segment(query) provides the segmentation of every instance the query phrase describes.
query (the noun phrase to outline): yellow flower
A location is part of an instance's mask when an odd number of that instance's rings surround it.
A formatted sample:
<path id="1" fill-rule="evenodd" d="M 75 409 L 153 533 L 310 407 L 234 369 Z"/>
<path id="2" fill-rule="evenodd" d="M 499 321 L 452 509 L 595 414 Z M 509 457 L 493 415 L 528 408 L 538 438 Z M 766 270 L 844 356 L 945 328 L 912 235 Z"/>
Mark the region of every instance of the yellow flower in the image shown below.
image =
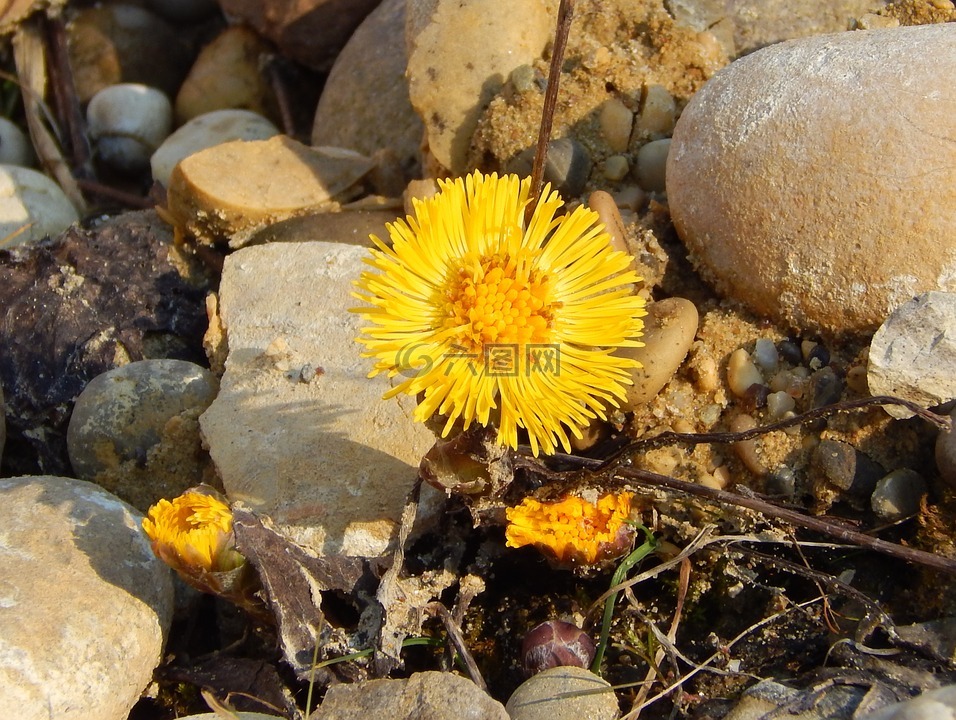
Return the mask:
<path id="1" fill-rule="evenodd" d="M 525 498 L 520 505 L 507 509 L 506 545 L 513 548 L 534 545 L 561 563 L 574 565 L 589 564 L 619 556 L 629 549 L 633 535 L 632 528 L 624 522 L 630 514 L 632 494 L 627 492 L 605 494 L 594 503 L 573 495 L 556 502 L 541 502 L 533 498 Z"/>
<path id="2" fill-rule="evenodd" d="M 367 347 L 362 356 L 376 359 L 371 375 L 404 376 L 385 396 L 422 394 L 414 418 L 423 422 L 437 412 L 445 417 L 444 438 L 460 418 L 465 430 L 474 422 L 498 427 L 498 442 L 516 448 L 519 428 L 525 428 L 534 454 L 555 452 L 558 443 L 570 452 L 569 430 L 576 436 L 595 417 L 605 418 L 608 406 L 617 407 L 636 362 L 614 354 L 615 348 L 640 346 L 644 302 L 631 291 L 640 278 L 630 269 L 631 257 L 610 247 L 610 240 L 594 212 L 583 206 L 555 219 L 563 200 L 547 186 L 526 228 L 523 213 L 529 200 L 530 180 L 511 175 L 500 178 L 475 173 L 463 179 L 439 181 L 440 192 L 432 198 L 414 203 L 414 215 L 387 225 L 392 247 L 373 236 L 371 267 L 357 282 L 357 297 L 372 306 L 356 309 L 370 324 L 358 340 Z"/>
<path id="3" fill-rule="evenodd" d="M 142 523 L 144 530 L 151 540 L 155 554 L 180 573 L 189 576 L 200 577 L 207 573 L 231 571 L 241 566 L 246 560 L 234 547 L 232 528 L 232 514 L 228 505 L 211 495 L 193 491 L 188 491 L 170 501 L 163 499 L 149 509 L 147 518 Z"/>

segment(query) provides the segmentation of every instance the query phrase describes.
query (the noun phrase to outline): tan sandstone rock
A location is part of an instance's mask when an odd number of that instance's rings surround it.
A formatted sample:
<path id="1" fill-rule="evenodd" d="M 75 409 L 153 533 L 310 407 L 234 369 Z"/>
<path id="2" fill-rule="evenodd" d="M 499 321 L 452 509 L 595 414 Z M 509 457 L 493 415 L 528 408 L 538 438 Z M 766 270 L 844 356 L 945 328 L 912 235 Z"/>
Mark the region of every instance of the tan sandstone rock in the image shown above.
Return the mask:
<path id="1" fill-rule="evenodd" d="M 207 242 L 228 241 L 235 247 L 241 246 L 254 232 L 273 223 L 317 210 L 340 192 L 348 188 L 372 168 L 372 161 L 355 152 L 338 148 L 310 148 L 284 135 L 263 140 L 239 140 L 210 147 L 185 158 L 174 169 L 170 178 L 167 198 L 169 211 L 177 221 L 198 238 Z"/>
<path id="2" fill-rule="evenodd" d="M 787 42 L 751 54 L 718 73 L 689 103 L 675 129 L 667 166 L 667 193 L 673 220 L 695 263 L 719 291 L 796 329 L 829 332 L 874 330 L 893 309 L 924 290 L 956 290 L 956 147 L 951 130 L 956 98 L 950 79 L 956 71 L 956 25 L 934 25 L 835 34 Z"/>
<path id="3" fill-rule="evenodd" d="M 220 291 L 221 311 L 229 352 L 219 394 L 199 422 L 229 498 L 271 516 L 280 532 L 318 552 L 374 557 L 384 553 L 394 535 L 405 499 L 417 476 L 418 463 L 435 439 L 422 424 L 413 422 L 399 401 L 381 399 L 390 382 L 383 376 L 367 379 L 372 362 L 360 357 L 361 347 L 354 341 L 364 321 L 346 309 L 359 303 L 351 296 L 353 280 L 359 277 L 368 249 L 354 245 L 320 242 L 270 244 L 245 248 L 226 258 Z"/>
<path id="4" fill-rule="evenodd" d="M 408 72 L 411 103 L 425 123 L 428 147 L 438 162 L 456 176 L 466 172 L 465 159 L 471 138 L 481 113 L 501 87 L 511 71 L 540 57 L 554 30 L 546 0 L 516 0 L 506 3 L 495 0 L 410 0 L 407 7 L 406 34 L 408 45 Z"/>

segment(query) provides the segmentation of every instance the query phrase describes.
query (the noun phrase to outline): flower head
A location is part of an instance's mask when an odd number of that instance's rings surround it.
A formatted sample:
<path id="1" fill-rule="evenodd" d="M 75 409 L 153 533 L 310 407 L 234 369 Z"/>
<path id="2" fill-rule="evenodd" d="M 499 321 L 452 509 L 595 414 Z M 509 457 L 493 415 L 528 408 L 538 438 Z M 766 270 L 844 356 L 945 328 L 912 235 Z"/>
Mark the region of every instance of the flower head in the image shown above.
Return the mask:
<path id="1" fill-rule="evenodd" d="M 613 249 L 596 213 L 583 206 L 566 215 L 554 217 L 563 200 L 547 186 L 526 227 L 524 215 L 530 192 L 530 179 L 475 173 L 464 178 L 441 182 L 438 195 L 415 203 L 413 216 L 388 225 L 391 247 L 375 236 L 370 267 L 357 282 L 357 297 L 370 305 L 356 310 L 373 325 L 363 329 L 364 356 L 376 359 L 371 375 L 404 376 L 385 396 L 422 394 L 414 418 L 423 422 L 436 413 L 445 416 L 444 438 L 459 419 L 466 430 L 472 423 L 498 426 L 498 442 L 516 448 L 519 428 L 526 429 L 533 452 L 554 453 L 558 444 L 570 451 L 569 431 L 575 435 L 595 417 L 606 418 L 607 406 L 617 406 L 637 362 L 614 355 L 615 348 L 639 346 L 644 302 L 631 291 L 640 278 L 630 269 L 631 257 Z"/>
<path id="2" fill-rule="evenodd" d="M 170 501 L 163 499 L 151 507 L 142 523 L 144 530 L 151 540 L 155 554 L 184 576 L 200 577 L 207 573 L 228 572 L 241 566 L 246 560 L 234 547 L 232 527 L 232 513 L 229 506 L 213 495 L 194 491 L 188 491 Z"/>
<path id="3" fill-rule="evenodd" d="M 633 536 L 632 528 L 625 523 L 630 513 L 632 494 L 627 492 L 604 494 L 593 503 L 577 496 L 569 496 L 557 502 L 542 502 L 532 498 L 525 498 L 520 505 L 507 509 L 506 546 L 514 548 L 533 544 L 560 563 L 571 565 L 590 565 L 602 560 L 616 558 L 628 550 Z"/>

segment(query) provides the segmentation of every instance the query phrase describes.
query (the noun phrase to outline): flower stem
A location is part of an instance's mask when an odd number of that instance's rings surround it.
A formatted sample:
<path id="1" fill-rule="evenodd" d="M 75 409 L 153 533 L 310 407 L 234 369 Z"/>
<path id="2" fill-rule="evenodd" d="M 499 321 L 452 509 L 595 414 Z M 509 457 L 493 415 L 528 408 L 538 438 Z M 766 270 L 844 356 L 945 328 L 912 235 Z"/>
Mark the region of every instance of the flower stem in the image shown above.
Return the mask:
<path id="1" fill-rule="evenodd" d="M 623 582 L 631 568 L 655 550 L 657 544 L 655 539 L 649 530 L 640 524 L 639 526 L 644 532 L 647 540 L 623 559 L 616 569 L 611 580 L 611 589 Z M 595 656 L 591 666 L 591 671 L 599 675 L 601 667 L 608 643 L 611 623 L 613 616 L 613 611 L 619 592 L 614 592 L 606 598 L 605 603 L 600 636 Z"/>

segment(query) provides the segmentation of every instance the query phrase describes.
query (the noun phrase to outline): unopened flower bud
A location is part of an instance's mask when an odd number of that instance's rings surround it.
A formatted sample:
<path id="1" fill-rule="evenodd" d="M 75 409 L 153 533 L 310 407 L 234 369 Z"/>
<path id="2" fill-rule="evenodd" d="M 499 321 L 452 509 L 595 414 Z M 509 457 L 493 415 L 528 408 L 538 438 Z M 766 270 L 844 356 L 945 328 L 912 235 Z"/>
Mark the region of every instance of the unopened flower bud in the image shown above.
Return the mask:
<path id="1" fill-rule="evenodd" d="M 572 666 L 588 668 L 593 660 L 596 652 L 594 641 L 583 630 L 568 622 L 557 620 L 549 620 L 538 625 L 527 634 L 522 644 L 522 652 L 523 664 L 529 676 L 556 666 Z"/>

